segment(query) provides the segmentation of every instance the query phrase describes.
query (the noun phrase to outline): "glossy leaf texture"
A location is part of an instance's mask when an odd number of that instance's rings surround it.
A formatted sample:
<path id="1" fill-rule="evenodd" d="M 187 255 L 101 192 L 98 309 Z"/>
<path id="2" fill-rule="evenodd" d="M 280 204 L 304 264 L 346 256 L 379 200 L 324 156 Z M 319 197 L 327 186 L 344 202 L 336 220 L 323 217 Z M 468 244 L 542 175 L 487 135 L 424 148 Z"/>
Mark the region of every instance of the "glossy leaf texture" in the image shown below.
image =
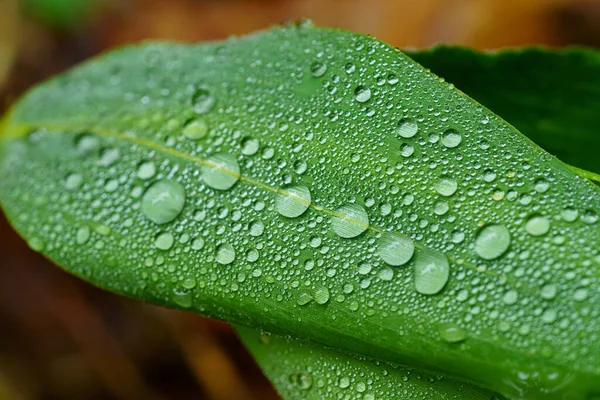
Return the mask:
<path id="1" fill-rule="evenodd" d="M 447 46 L 441 46 L 425 51 L 407 53 L 415 60 L 499 115 L 540 146 L 564 162 L 600 174 L 600 157 L 596 156 L 600 145 L 600 131 L 596 128 L 600 122 L 600 53 L 596 50 L 575 47 L 557 50 L 541 48 L 532 48 L 486 52 L 478 52 L 467 48 Z"/>
<path id="2" fill-rule="evenodd" d="M 220 43 L 196 45 L 146 44 L 115 51 L 64 74 L 35 89 L 21 100 L 3 122 L 0 173 L 0 200 L 9 219 L 34 248 L 81 277 L 113 291 L 171 307 L 182 308 L 280 334 L 288 334 L 377 359 L 439 372 L 479 384 L 514 398 L 586 398 L 600 391 L 599 300 L 599 189 L 525 138 L 508 124 L 391 47 L 362 35 L 302 25 L 272 30 Z"/>
<path id="3" fill-rule="evenodd" d="M 493 393 L 438 376 L 360 357 L 354 356 L 335 350 L 289 338 L 258 332 L 249 328 L 237 327 L 237 332 L 245 344 L 284 399 L 289 400 L 354 399 L 373 400 L 378 399 L 435 400 L 500 400 Z"/>

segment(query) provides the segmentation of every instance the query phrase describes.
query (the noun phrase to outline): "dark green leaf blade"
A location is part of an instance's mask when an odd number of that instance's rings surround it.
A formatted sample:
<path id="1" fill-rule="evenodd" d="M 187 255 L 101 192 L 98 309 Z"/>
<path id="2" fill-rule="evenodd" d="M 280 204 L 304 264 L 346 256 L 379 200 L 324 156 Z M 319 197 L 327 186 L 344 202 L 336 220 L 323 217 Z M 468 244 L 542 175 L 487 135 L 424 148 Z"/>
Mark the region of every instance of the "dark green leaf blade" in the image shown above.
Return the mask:
<path id="1" fill-rule="evenodd" d="M 383 362 L 353 356 L 315 344 L 263 333 L 244 327 L 237 327 L 236 331 L 246 346 L 285 400 L 334 399 L 354 399 L 373 400 L 378 399 L 435 400 L 501 400 L 488 390 L 479 389 L 438 376 L 414 370 L 402 368 Z"/>
<path id="2" fill-rule="evenodd" d="M 600 148 L 600 132 L 598 128 L 600 121 L 600 52 L 591 49 L 581 48 L 571 48 L 556 50 L 541 48 L 531 48 L 493 52 L 479 52 L 462 47 L 440 46 L 430 50 L 408 53 L 410 57 L 439 76 L 454 84 L 459 89 L 499 115 L 540 146 L 564 162 L 600 174 L 600 157 L 596 154 Z"/>
<path id="3" fill-rule="evenodd" d="M 223 43 L 200 45 L 151 44 L 117 51 L 48 82 L 25 97 L 4 121 L 0 162 L 0 200 L 9 218 L 30 245 L 83 278 L 114 291 L 172 307 L 182 308 L 278 333 L 287 333 L 376 358 L 451 374 L 514 397 L 541 398 L 584 397 L 597 390 L 600 372 L 598 268 L 600 191 L 491 114 L 390 47 L 370 38 L 345 32 L 301 27 L 274 30 Z"/>

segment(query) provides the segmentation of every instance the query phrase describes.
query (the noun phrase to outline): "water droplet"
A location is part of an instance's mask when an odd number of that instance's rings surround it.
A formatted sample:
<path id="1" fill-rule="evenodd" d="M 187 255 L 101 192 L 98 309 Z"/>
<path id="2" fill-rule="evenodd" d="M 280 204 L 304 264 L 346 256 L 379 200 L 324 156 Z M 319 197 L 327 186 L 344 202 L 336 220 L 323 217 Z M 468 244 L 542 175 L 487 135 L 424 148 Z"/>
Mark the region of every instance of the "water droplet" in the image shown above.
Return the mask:
<path id="1" fill-rule="evenodd" d="M 344 238 L 352 238 L 357 236 L 364 232 L 369 227 L 369 219 L 367 214 L 363 207 L 357 204 L 350 203 L 339 208 L 335 211 L 337 215 L 332 218 L 332 228 L 336 234 Z"/>
<path id="2" fill-rule="evenodd" d="M 414 152 L 414 146 L 408 143 L 403 143 L 400 147 L 400 152 L 402 156 L 407 157 L 411 156 Z"/>
<path id="3" fill-rule="evenodd" d="M 195 113 L 200 114 L 205 114 L 211 111 L 215 104 L 216 100 L 214 96 L 212 96 L 209 90 L 202 87 L 198 87 L 192 96 L 192 106 Z"/>
<path id="4" fill-rule="evenodd" d="M 120 151 L 117 149 L 105 149 L 102 153 L 98 161 L 98 165 L 106 167 L 110 166 L 120 159 Z"/>
<path id="5" fill-rule="evenodd" d="M 565 207 L 561 212 L 561 216 L 564 221 L 569 222 L 573 222 L 578 218 L 579 214 L 579 212 L 575 209 L 571 207 Z"/>
<path id="6" fill-rule="evenodd" d="M 452 178 L 448 176 L 442 176 L 435 181 L 434 186 L 435 189 L 440 195 L 448 197 L 453 195 L 456 191 L 458 187 L 457 181 Z"/>
<path id="7" fill-rule="evenodd" d="M 575 291 L 573 296 L 574 300 L 578 301 L 582 301 L 588 298 L 588 290 L 584 288 L 580 288 Z"/>
<path id="8" fill-rule="evenodd" d="M 86 243 L 90 238 L 91 234 L 91 229 L 87 226 L 83 226 L 78 229 L 76 235 L 76 240 L 77 244 L 81 245 Z"/>
<path id="9" fill-rule="evenodd" d="M 319 62 L 313 62 L 310 68 L 311 73 L 313 77 L 321 77 L 326 73 L 327 69 L 327 65 L 323 63 Z"/>
<path id="10" fill-rule="evenodd" d="M 231 264 L 235 260 L 236 254 L 235 250 L 232 245 L 226 243 L 218 246 L 216 250 L 215 260 L 220 264 L 225 265 Z"/>
<path id="11" fill-rule="evenodd" d="M 508 305 L 512 305 L 516 303 L 518 299 L 518 293 L 514 290 L 508 290 L 504 295 L 502 299 L 503 302 Z"/>
<path id="12" fill-rule="evenodd" d="M 497 175 L 496 174 L 493 170 L 489 169 L 484 170 L 483 179 L 486 182 L 492 182 L 496 179 Z"/>
<path id="13" fill-rule="evenodd" d="M 549 310 L 545 310 L 541 317 L 542 322 L 550 324 L 551 323 L 555 322 L 557 318 L 557 314 L 556 310 L 552 309 L 547 309 Z"/>
<path id="14" fill-rule="evenodd" d="M 154 243 L 155 247 L 161 250 L 169 250 L 172 246 L 174 242 L 174 238 L 172 234 L 167 232 L 163 233 L 160 233 L 156 238 Z"/>
<path id="15" fill-rule="evenodd" d="M 251 236 L 255 236 L 256 237 L 262 235 L 264 231 L 264 226 L 263 222 L 259 220 L 256 220 L 251 222 L 249 226 L 250 234 Z"/>
<path id="16" fill-rule="evenodd" d="M 65 180 L 64 185 L 67 190 L 73 190 L 77 189 L 82 185 L 83 181 L 83 177 L 81 174 L 77 173 L 73 173 L 68 175 Z"/>
<path id="17" fill-rule="evenodd" d="M 359 85 L 355 90 L 354 95 L 357 102 L 363 103 L 367 101 L 371 98 L 371 91 L 368 87 L 363 85 Z"/>
<path id="18" fill-rule="evenodd" d="M 253 155 L 257 153 L 260 145 L 258 140 L 254 138 L 247 137 L 242 140 L 241 145 L 241 150 L 242 154 L 249 156 Z"/>
<path id="19" fill-rule="evenodd" d="M 449 209 L 449 206 L 447 202 L 445 201 L 439 201 L 434 205 L 434 209 L 433 210 L 436 215 L 443 215 L 447 213 Z"/>
<path id="20" fill-rule="evenodd" d="M 314 297 L 315 302 L 322 305 L 327 303 L 329 301 L 330 297 L 330 293 L 328 289 L 324 287 L 320 287 L 315 290 Z"/>
<path id="21" fill-rule="evenodd" d="M 191 307 L 192 303 L 192 298 L 191 293 L 174 291 L 174 293 L 172 297 L 173 302 L 179 306 L 183 308 L 187 308 Z"/>
<path id="22" fill-rule="evenodd" d="M 418 126 L 417 122 L 411 119 L 401 119 L 398 123 L 397 131 L 400 136 L 404 138 L 410 138 L 415 136 L 418 130 Z"/>
<path id="23" fill-rule="evenodd" d="M 158 224 L 165 224 L 174 220 L 182 211 L 185 201 L 185 191 L 183 186 L 177 182 L 170 180 L 160 180 L 150 186 L 144 194 L 141 201 L 141 211 L 148 219 Z"/>
<path id="24" fill-rule="evenodd" d="M 201 168 L 203 179 L 207 185 L 214 189 L 221 190 L 229 190 L 240 178 L 240 172 L 239 165 L 235 157 L 228 153 L 218 153 L 210 156 L 207 161 L 212 165 L 203 165 Z"/>
<path id="25" fill-rule="evenodd" d="M 597 222 L 599 218 L 597 214 L 594 210 L 589 209 L 589 210 L 584 211 L 584 212 L 581 216 L 582 223 L 583 222 L 587 224 L 594 224 Z"/>
<path id="26" fill-rule="evenodd" d="M 311 195 L 309 189 L 305 186 L 289 186 L 278 192 L 275 203 L 277 211 L 282 215 L 289 218 L 294 218 L 303 214 L 309 207 L 311 203 Z"/>
<path id="27" fill-rule="evenodd" d="M 198 140 L 203 138 L 207 135 L 208 131 L 208 126 L 205 121 L 201 120 L 195 120 L 193 121 L 189 121 L 185 126 L 182 132 L 185 137 L 192 140 Z"/>
<path id="28" fill-rule="evenodd" d="M 526 221 L 525 228 L 528 233 L 533 236 L 540 236 L 544 235 L 549 231 L 550 227 L 550 221 L 546 217 L 539 215 L 533 215 Z"/>
<path id="29" fill-rule="evenodd" d="M 27 243 L 28 245 L 33 251 L 40 252 L 44 249 L 45 245 L 44 241 L 41 239 L 37 237 L 32 237 Z"/>
<path id="30" fill-rule="evenodd" d="M 504 225 L 496 224 L 491 224 L 483 227 L 479 232 L 475 240 L 475 252 L 482 258 L 488 260 L 496 259 L 505 253 L 509 247 L 511 239 L 510 233 Z"/>
<path id="31" fill-rule="evenodd" d="M 197 238 L 196 238 L 192 241 L 191 248 L 196 251 L 201 250 L 204 246 L 205 242 L 203 238 L 199 237 Z"/>
<path id="32" fill-rule="evenodd" d="M 544 193 L 549 189 L 550 185 L 548 181 L 543 178 L 540 178 L 535 181 L 534 186 L 534 190 L 538 192 L 539 193 Z"/>
<path id="33" fill-rule="evenodd" d="M 299 388 L 303 390 L 307 390 L 311 388 L 313 383 L 313 380 L 311 374 L 307 372 L 298 372 L 300 373 L 293 374 L 291 378 L 293 383 L 295 383 Z"/>
<path id="34" fill-rule="evenodd" d="M 85 156 L 89 155 L 99 150 L 100 146 L 100 142 L 98 138 L 94 136 L 87 134 L 83 134 L 77 141 L 77 151 L 80 155 Z"/>
<path id="35" fill-rule="evenodd" d="M 308 165 L 305 161 L 301 160 L 296 160 L 298 161 L 295 161 L 293 166 L 294 170 L 297 174 L 302 174 L 307 171 Z"/>
<path id="36" fill-rule="evenodd" d="M 384 233 L 378 241 L 378 253 L 382 260 L 388 264 L 394 266 L 400 266 L 406 264 L 412 257 L 414 253 L 414 243 L 409 237 L 395 233 L 387 232 L 389 233 Z"/>
<path id="37" fill-rule="evenodd" d="M 451 343 L 458 343 L 463 341 L 467 338 L 467 334 L 465 330 L 458 326 L 452 323 L 445 323 L 439 326 L 439 332 L 442 339 L 446 342 Z"/>
<path id="38" fill-rule="evenodd" d="M 155 164 L 151 161 L 146 161 L 139 164 L 137 172 L 137 176 L 141 179 L 146 180 L 152 178 L 156 173 L 156 169 Z"/>
<path id="39" fill-rule="evenodd" d="M 557 292 L 557 286 L 554 284 L 545 284 L 541 289 L 541 297 L 548 300 L 552 299 L 556 296 Z"/>
<path id="40" fill-rule="evenodd" d="M 439 293 L 447 283 L 449 278 L 449 264 L 445 255 L 438 251 L 424 249 L 417 254 L 414 269 L 414 282 L 416 291 L 422 294 L 431 295 Z"/>
<path id="41" fill-rule="evenodd" d="M 453 129 L 447 129 L 443 134 L 441 140 L 441 142 L 445 147 L 450 148 L 455 148 L 461 143 L 462 137 L 460 133 Z"/>

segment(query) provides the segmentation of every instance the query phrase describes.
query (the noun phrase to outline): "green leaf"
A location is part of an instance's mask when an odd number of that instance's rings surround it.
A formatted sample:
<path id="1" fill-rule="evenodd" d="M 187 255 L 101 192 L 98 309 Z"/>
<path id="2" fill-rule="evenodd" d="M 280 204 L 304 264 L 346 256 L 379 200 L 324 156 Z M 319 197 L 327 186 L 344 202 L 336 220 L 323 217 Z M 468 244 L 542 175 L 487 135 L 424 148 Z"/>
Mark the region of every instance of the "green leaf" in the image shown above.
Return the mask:
<path id="1" fill-rule="evenodd" d="M 543 148 L 566 163 L 600 174 L 600 157 L 596 156 L 600 145 L 600 133 L 597 128 L 600 122 L 600 52 L 584 48 L 569 48 L 561 50 L 552 50 L 541 48 L 532 48 L 483 53 L 460 47 L 440 46 L 427 51 L 409 53 L 410 57 L 495 112 Z"/>
<path id="2" fill-rule="evenodd" d="M 0 200 L 8 217 L 32 247 L 83 278 L 115 292 L 281 334 L 289 334 L 376 359 L 431 370 L 467 380 L 515 398 L 583 398 L 599 391 L 600 359 L 598 306 L 600 190 L 521 135 L 505 122 L 426 71 L 395 49 L 366 36 L 303 26 L 280 28 L 218 44 L 147 44 L 115 51 L 52 80 L 23 97 L 3 123 L 0 162 Z"/>
<path id="3" fill-rule="evenodd" d="M 284 399 L 362 399 L 366 400 L 383 399 L 444 400 L 457 399 L 480 400 L 500 399 L 488 391 L 419 371 L 405 369 L 386 363 L 349 355 L 336 350 L 290 338 L 258 332 L 248 328 L 237 327 L 238 334 Z"/>

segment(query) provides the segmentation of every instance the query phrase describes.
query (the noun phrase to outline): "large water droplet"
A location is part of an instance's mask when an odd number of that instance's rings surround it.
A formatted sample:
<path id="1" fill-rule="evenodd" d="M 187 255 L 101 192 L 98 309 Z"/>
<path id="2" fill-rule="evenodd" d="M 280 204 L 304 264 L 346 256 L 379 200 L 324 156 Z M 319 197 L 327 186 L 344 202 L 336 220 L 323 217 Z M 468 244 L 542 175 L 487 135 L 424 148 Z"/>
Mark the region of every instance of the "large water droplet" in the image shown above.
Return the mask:
<path id="1" fill-rule="evenodd" d="M 364 232 L 369 227 L 369 219 L 367 214 L 363 207 L 357 204 L 351 203 L 338 208 L 335 212 L 337 215 L 332 218 L 332 228 L 336 234 L 344 238 L 352 238 L 357 236 Z"/>
<path id="2" fill-rule="evenodd" d="M 443 134 L 441 140 L 441 142 L 445 147 L 450 148 L 455 148 L 461 143 L 462 137 L 460 133 L 453 129 L 447 129 Z"/>
<path id="3" fill-rule="evenodd" d="M 525 228 L 528 233 L 533 236 L 540 236 L 545 235 L 549 231 L 550 227 L 550 223 L 549 219 L 543 216 L 539 215 L 533 215 L 526 221 Z"/>
<path id="4" fill-rule="evenodd" d="M 435 189 L 440 195 L 448 197 L 453 195 L 456 191 L 458 187 L 457 181 L 452 178 L 448 176 L 442 176 L 435 181 L 434 186 Z"/>
<path id="5" fill-rule="evenodd" d="M 510 233 L 504 225 L 496 224 L 491 224 L 483 227 L 479 232 L 475 240 L 475 252 L 482 258 L 488 260 L 496 259 L 505 253 L 509 247 L 511 239 Z"/>
<path id="6" fill-rule="evenodd" d="M 564 221 L 569 222 L 573 222 L 578 218 L 579 214 L 579 213 L 575 208 L 569 207 L 565 207 L 561 212 L 561 217 Z"/>
<path id="7" fill-rule="evenodd" d="M 311 203 L 311 195 L 309 189 L 305 186 L 292 186 L 284 188 L 278 192 L 276 200 L 276 210 L 282 215 L 289 218 L 297 217 L 303 214 L 309 207 Z"/>
<path id="8" fill-rule="evenodd" d="M 146 161 L 139 164 L 137 172 L 137 176 L 141 179 L 146 180 L 152 178 L 156 173 L 156 169 L 155 164 L 151 161 Z"/>
<path id="9" fill-rule="evenodd" d="M 410 138 L 415 136 L 418 130 L 418 126 L 417 122 L 411 119 L 401 119 L 398 123 L 397 131 L 400 136 L 404 138 Z"/>
<path id="10" fill-rule="evenodd" d="M 216 250 L 215 260 L 220 264 L 225 265 L 231 264 L 235 260 L 236 254 L 235 250 L 233 246 L 227 243 L 218 246 Z"/>
<path id="11" fill-rule="evenodd" d="M 388 264 L 394 266 L 400 266 L 406 264 L 412 257 L 414 253 L 414 243 L 409 237 L 395 233 L 387 232 L 389 233 L 384 233 L 378 241 L 378 253 L 382 260 Z"/>
<path id="12" fill-rule="evenodd" d="M 368 87 L 363 85 L 359 85 L 355 90 L 354 95 L 357 102 L 363 103 L 367 101 L 371 98 L 371 91 Z"/>
<path id="13" fill-rule="evenodd" d="M 177 182 L 167 179 L 158 181 L 148 188 L 144 194 L 141 201 L 141 211 L 148 219 L 158 224 L 164 224 L 173 221 L 182 211 L 185 201 L 185 191 L 183 186 Z"/>
<path id="14" fill-rule="evenodd" d="M 263 234 L 264 230 L 264 226 L 263 222 L 259 220 L 256 220 L 251 222 L 249 226 L 250 234 L 252 236 L 256 236 L 254 237 L 260 236 Z"/>
<path id="15" fill-rule="evenodd" d="M 330 294 L 329 290 L 325 287 L 320 287 L 315 290 L 314 297 L 314 299 L 317 304 L 325 304 L 329 301 L 330 295 Z"/>
<path id="16" fill-rule="evenodd" d="M 208 158 L 209 165 L 203 165 L 201 168 L 203 178 L 206 184 L 211 187 L 218 190 L 229 190 L 240 178 L 240 172 L 239 165 L 235 157 L 228 153 L 217 153 Z"/>
<path id="17" fill-rule="evenodd" d="M 414 282 L 416 291 L 423 294 L 430 295 L 436 294 L 440 292 L 446 284 L 449 278 L 449 264 L 445 255 L 438 251 L 424 249 L 417 254 L 414 269 Z"/>
<path id="18" fill-rule="evenodd" d="M 242 140 L 241 145 L 241 150 L 242 154 L 250 156 L 255 154 L 258 152 L 260 144 L 258 140 L 258 139 L 247 137 Z"/>
<path id="19" fill-rule="evenodd" d="M 327 69 L 327 65 L 323 63 L 319 62 L 315 62 L 311 65 L 310 70 L 313 77 L 321 77 L 326 73 Z"/>

